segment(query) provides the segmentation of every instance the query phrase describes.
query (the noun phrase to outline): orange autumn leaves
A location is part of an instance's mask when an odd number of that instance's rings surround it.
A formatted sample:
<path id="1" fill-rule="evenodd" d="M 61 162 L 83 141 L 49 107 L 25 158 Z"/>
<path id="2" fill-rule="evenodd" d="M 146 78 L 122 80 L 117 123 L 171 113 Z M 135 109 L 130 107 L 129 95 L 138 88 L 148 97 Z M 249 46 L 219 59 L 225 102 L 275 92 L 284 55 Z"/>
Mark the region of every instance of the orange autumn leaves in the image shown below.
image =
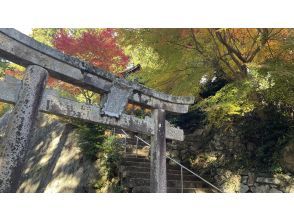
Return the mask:
<path id="1" fill-rule="evenodd" d="M 66 54 L 77 57 L 82 60 L 88 62 L 96 67 L 101 68 L 108 71 L 115 72 L 120 72 L 126 68 L 129 62 L 129 58 L 120 47 L 117 42 L 117 35 L 114 29 L 105 29 L 101 30 L 93 29 L 87 29 L 77 36 L 72 33 L 70 29 L 58 29 L 51 39 L 53 47 L 54 47 Z M 54 88 L 59 88 L 68 92 L 73 95 L 81 94 L 81 90 L 80 88 L 64 82 L 55 79 L 49 76 L 47 86 Z M 22 72 L 16 68 L 14 69 L 5 70 L 5 74 L 11 75 L 21 79 Z"/>
<path id="2" fill-rule="evenodd" d="M 117 36 L 116 32 L 112 29 L 106 29 L 99 31 L 91 29 L 82 33 L 79 37 L 76 37 L 62 29 L 55 36 L 53 43 L 55 47 L 65 53 L 79 58 L 90 63 L 95 66 L 109 71 L 116 72 L 119 70 L 124 70 L 129 62 L 129 58 L 120 47 L 117 42 Z"/>

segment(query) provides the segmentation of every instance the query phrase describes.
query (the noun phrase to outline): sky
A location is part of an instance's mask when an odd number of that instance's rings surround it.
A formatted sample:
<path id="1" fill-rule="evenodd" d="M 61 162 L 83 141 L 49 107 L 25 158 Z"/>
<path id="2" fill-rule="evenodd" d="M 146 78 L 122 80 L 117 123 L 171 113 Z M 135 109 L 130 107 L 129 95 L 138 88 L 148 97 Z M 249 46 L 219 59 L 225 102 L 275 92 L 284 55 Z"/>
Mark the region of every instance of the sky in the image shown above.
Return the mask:
<path id="1" fill-rule="evenodd" d="M 32 28 L 24 27 L 18 27 L 14 28 L 21 32 L 27 35 L 31 34 L 32 30 Z"/>

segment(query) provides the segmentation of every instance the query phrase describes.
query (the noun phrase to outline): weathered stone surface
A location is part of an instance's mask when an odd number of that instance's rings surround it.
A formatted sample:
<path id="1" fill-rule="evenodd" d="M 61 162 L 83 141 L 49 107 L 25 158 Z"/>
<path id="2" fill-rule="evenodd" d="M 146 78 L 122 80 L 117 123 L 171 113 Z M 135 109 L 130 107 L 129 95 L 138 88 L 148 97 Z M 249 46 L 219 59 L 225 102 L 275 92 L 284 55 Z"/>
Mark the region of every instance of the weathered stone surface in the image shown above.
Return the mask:
<path id="1" fill-rule="evenodd" d="M 248 180 L 248 176 L 242 176 L 241 181 L 243 184 L 247 184 Z"/>
<path id="2" fill-rule="evenodd" d="M 148 107 L 153 107 L 165 109 L 167 111 L 179 113 L 187 113 L 188 111 L 189 105 L 185 104 L 170 103 L 145 95 L 138 91 L 134 91 L 133 94 L 130 95 L 130 101 L 137 103 L 139 103 L 143 106 Z"/>
<path id="3" fill-rule="evenodd" d="M 253 192 L 258 193 L 268 193 L 270 190 L 270 186 L 268 185 L 256 185 L 255 187 L 255 191 Z"/>
<path id="4" fill-rule="evenodd" d="M 283 193 L 283 192 L 275 188 L 271 188 L 269 192 L 270 193 Z"/>
<path id="5" fill-rule="evenodd" d="M 167 192 L 166 159 L 166 150 L 165 127 L 165 111 L 161 109 L 155 109 L 152 114 L 153 114 L 155 132 L 151 139 L 152 141 L 151 149 L 151 153 L 150 184 L 150 191 L 154 193 L 163 193 Z"/>
<path id="6" fill-rule="evenodd" d="M 243 184 L 241 184 L 240 187 L 240 193 L 246 193 L 249 189 L 249 187 L 247 185 Z"/>
<path id="7" fill-rule="evenodd" d="M 126 85 L 120 84 L 116 82 L 118 81 L 114 81 L 109 94 L 107 94 L 107 99 L 103 107 L 102 113 L 108 116 L 113 117 L 119 118 L 128 102 L 128 99 L 132 92 L 132 88 Z"/>
<path id="8" fill-rule="evenodd" d="M 34 64 L 46 68 L 52 76 L 62 80 L 96 92 L 108 93 L 110 89 L 112 81 L 116 80 L 131 87 L 136 93 L 130 97 L 130 101 L 132 101 L 149 106 L 153 108 L 161 108 L 173 112 L 184 113 L 188 111 L 188 105 L 194 103 L 194 97 L 181 97 L 173 96 L 152 90 L 143 86 L 143 85 L 123 79 L 118 79 L 115 75 L 94 67 L 75 58 L 66 55 L 54 49 L 42 44 L 27 36 L 13 29 L 4 29 L 0 29 L 0 52 L 1 56 L 21 65 L 25 66 Z"/>
<path id="9" fill-rule="evenodd" d="M 0 118 L 0 137 L 3 137 L 5 135 L 6 129 L 7 128 L 6 125 L 8 124 L 9 118 L 11 111 L 7 112 Z"/>
<path id="10" fill-rule="evenodd" d="M 294 185 L 290 185 L 285 187 L 285 192 L 288 193 L 294 193 Z"/>
<path id="11" fill-rule="evenodd" d="M 250 172 L 249 174 L 248 172 L 248 180 L 247 185 L 249 186 L 253 186 L 255 182 L 255 174 Z"/>
<path id="12" fill-rule="evenodd" d="M 294 140 L 291 140 L 282 151 L 282 161 L 281 159 L 282 164 L 285 168 L 293 173 L 294 173 Z"/>
<path id="13" fill-rule="evenodd" d="M 139 118 L 130 115 L 124 114 L 121 115 L 120 119 L 105 116 L 101 116 L 100 107 L 95 105 L 91 105 L 74 101 L 60 97 L 55 93 L 51 90 L 46 90 L 43 96 L 39 110 L 43 112 L 83 120 L 90 122 L 99 123 L 124 128 L 124 129 L 149 135 L 154 134 L 154 123 L 152 119 L 147 117 L 143 120 Z M 16 101 L 20 85 L 18 80 L 11 81 L 10 80 L 0 81 L 0 100 L 10 103 L 15 103 Z M 183 134 L 183 130 L 173 127 L 166 120 L 166 138 L 169 139 L 179 140 L 183 140 L 184 136 Z M 9 97 L 5 94 L 9 92 L 11 94 Z M 9 82 L 8 84 L 5 82 Z"/>
<path id="14" fill-rule="evenodd" d="M 276 178 L 271 178 L 261 177 L 257 177 L 256 180 L 256 182 L 260 183 L 275 184 L 279 184 L 280 182 L 280 180 Z"/>
<path id="15" fill-rule="evenodd" d="M 267 178 L 263 177 L 257 177 L 256 180 L 256 182 L 261 183 L 265 183 L 265 179 Z"/>
<path id="16" fill-rule="evenodd" d="M 48 72 L 44 69 L 38 66 L 29 66 L 26 70 L 25 76 L 19 94 L 17 102 L 10 116 L 3 144 L 4 148 L 0 160 L 0 192 L 15 192 L 18 186 L 19 178 L 23 161 L 28 150 L 31 134 L 36 118 L 38 114 L 39 106 L 46 83 Z"/>

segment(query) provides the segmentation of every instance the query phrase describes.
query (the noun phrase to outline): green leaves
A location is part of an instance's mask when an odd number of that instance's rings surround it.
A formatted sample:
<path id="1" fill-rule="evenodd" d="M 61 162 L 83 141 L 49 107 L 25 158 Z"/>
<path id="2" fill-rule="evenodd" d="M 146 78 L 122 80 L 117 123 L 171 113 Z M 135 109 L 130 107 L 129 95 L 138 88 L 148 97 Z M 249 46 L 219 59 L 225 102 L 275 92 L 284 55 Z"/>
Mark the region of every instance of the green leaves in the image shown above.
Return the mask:
<path id="1" fill-rule="evenodd" d="M 95 160 L 97 159 L 97 155 L 99 151 L 103 148 L 103 143 L 106 137 L 104 135 L 105 130 L 106 130 L 105 126 L 101 125 L 96 125 L 88 123 L 87 124 L 83 124 L 79 126 L 79 145 L 82 150 L 83 154 L 90 159 Z"/>
<path id="2" fill-rule="evenodd" d="M 188 29 L 119 29 L 119 35 L 121 40 L 120 43 L 124 46 L 127 53 L 135 64 L 140 63 L 142 67 L 141 71 L 130 78 L 138 78 L 141 83 L 158 90 L 176 95 L 194 95 L 196 90 L 195 89 L 202 75 L 210 71 L 210 67 L 203 64 L 203 57 L 197 53 L 193 47 Z"/>
<path id="3" fill-rule="evenodd" d="M 0 78 L 4 76 L 4 72 L 8 67 L 8 62 L 3 61 L 5 60 L 0 60 Z"/>
<path id="4" fill-rule="evenodd" d="M 59 29 L 55 28 L 36 28 L 32 29 L 32 38 L 33 38 L 38 41 L 46 45 L 53 47 L 53 38 Z"/>

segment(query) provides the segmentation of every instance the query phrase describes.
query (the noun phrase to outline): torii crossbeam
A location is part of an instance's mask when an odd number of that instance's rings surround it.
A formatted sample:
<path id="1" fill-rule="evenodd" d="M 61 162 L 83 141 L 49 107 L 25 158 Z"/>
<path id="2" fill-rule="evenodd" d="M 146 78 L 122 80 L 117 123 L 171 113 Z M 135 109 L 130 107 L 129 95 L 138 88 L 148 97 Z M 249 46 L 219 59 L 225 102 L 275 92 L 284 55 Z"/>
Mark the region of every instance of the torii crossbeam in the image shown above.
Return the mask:
<path id="1" fill-rule="evenodd" d="M 174 96 L 152 90 L 138 83 L 119 78 L 112 74 L 73 57 L 64 54 L 57 50 L 42 44 L 14 29 L 0 29 L 0 57 L 26 67 L 26 72 L 22 81 L 10 77 L 0 80 L 0 101 L 15 104 L 14 108 L 9 120 L 7 129 L 3 144 L 3 151 L 0 157 L 0 192 L 15 192 L 18 186 L 23 161 L 29 148 L 29 142 L 36 118 L 39 111 L 60 116 L 74 118 L 85 121 L 109 125 L 149 135 L 152 137 L 151 159 L 151 192 L 166 192 L 166 138 L 183 141 L 184 135 L 182 130 L 171 126 L 165 119 L 165 112 L 186 113 L 190 104 L 194 103 L 194 98 Z M 104 101 L 101 106 L 82 103 L 60 97 L 54 91 L 45 89 L 48 75 L 61 80 L 101 94 Z M 152 109 L 152 118 L 141 119 L 123 112 L 128 102 L 137 104 Z"/>

